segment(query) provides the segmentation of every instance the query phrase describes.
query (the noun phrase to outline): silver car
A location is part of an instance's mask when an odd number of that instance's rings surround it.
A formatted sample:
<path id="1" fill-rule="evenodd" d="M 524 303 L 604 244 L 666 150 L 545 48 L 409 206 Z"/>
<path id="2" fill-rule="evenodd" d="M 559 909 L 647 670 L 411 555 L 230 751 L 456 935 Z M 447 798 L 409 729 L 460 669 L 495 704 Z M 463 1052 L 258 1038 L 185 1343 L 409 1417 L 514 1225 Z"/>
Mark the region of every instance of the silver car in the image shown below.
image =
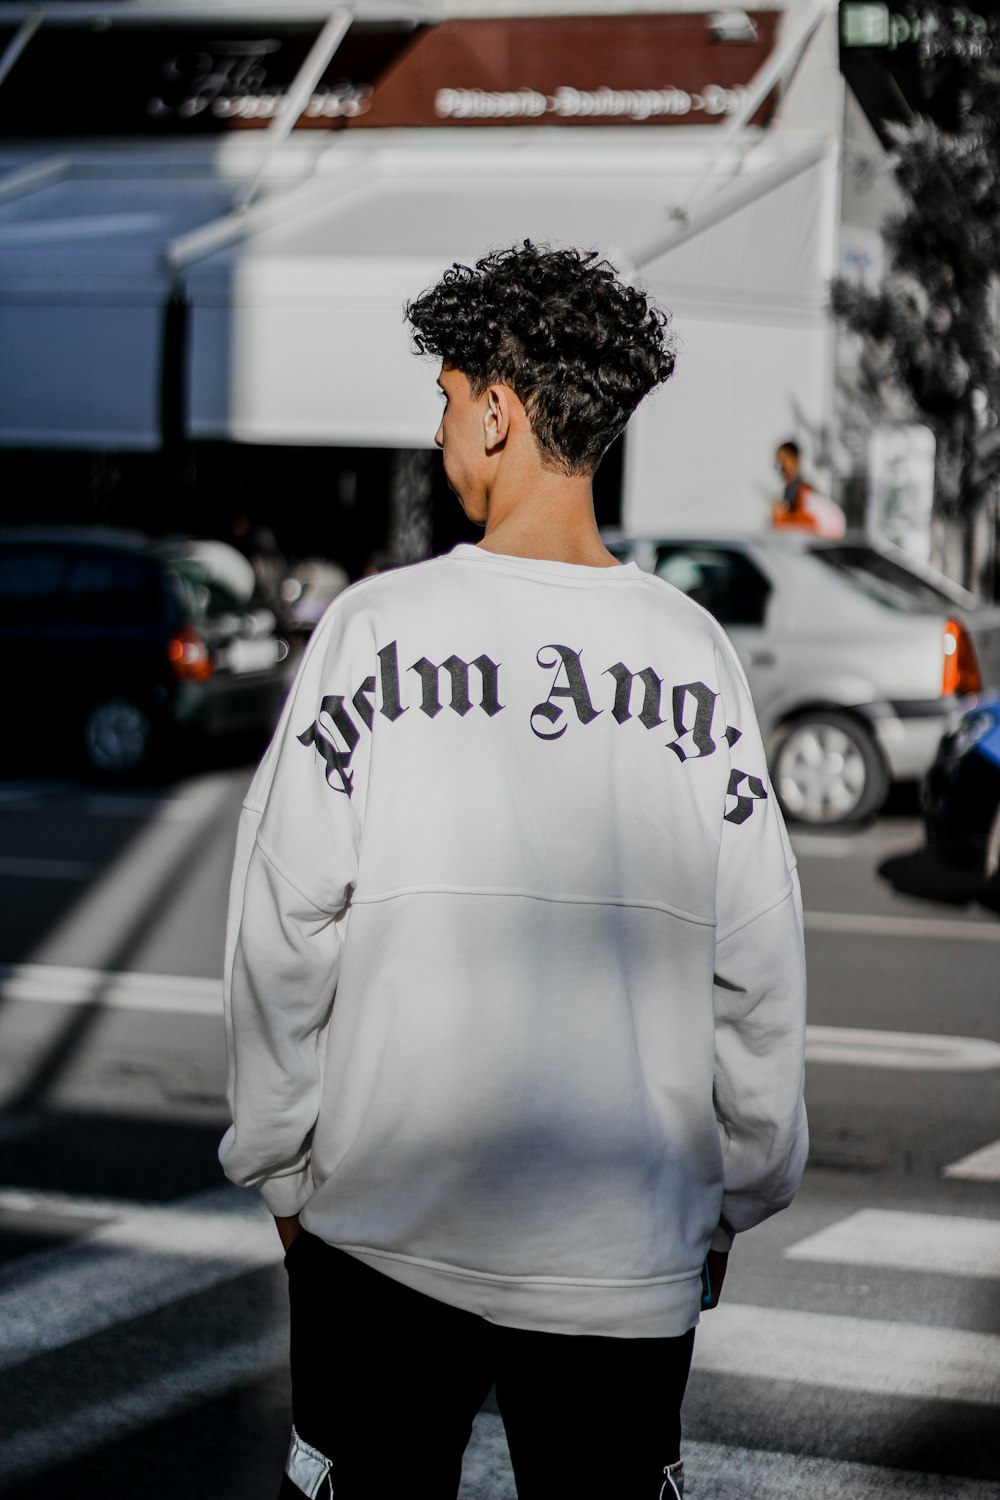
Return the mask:
<path id="1" fill-rule="evenodd" d="M 662 577 L 708 609 L 727 630 L 745 668 L 769 754 L 772 779 L 787 816 L 802 823 L 827 826 L 864 820 L 878 812 L 893 781 L 917 780 L 930 767 L 940 739 L 972 695 L 1000 684 L 1000 608 L 978 605 L 973 596 L 944 577 L 866 539 L 822 540 L 800 532 L 749 536 L 633 538 L 606 532 L 604 539 L 612 553 Z"/>

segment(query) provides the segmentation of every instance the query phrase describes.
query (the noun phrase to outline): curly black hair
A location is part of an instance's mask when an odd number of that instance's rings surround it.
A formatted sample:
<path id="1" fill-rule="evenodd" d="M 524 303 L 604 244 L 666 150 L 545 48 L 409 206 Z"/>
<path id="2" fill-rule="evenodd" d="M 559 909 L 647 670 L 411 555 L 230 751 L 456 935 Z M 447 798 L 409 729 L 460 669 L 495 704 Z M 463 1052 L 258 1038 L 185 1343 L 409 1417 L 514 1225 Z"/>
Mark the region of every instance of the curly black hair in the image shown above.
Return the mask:
<path id="1" fill-rule="evenodd" d="M 467 377 L 473 397 L 481 396 L 492 382 L 508 384 L 524 406 L 545 464 L 571 476 L 591 473 L 645 395 L 672 375 L 675 361 L 667 314 L 650 304 L 641 292 L 621 281 L 615 268 L 595 250 L 557 249 L 525 242 L 478 259 L 474 269 L 456 262 L 435 285 L 405 306 L 417 352 L 436 356 Z"/>

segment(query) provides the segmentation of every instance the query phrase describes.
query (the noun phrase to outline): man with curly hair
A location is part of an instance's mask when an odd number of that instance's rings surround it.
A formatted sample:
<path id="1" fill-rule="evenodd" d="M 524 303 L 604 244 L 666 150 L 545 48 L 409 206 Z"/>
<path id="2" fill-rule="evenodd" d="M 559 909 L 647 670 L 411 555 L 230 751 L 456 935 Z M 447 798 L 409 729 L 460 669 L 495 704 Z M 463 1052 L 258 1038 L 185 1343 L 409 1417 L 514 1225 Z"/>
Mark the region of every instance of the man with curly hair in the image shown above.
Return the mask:
<path id="1" fill-rule="evenodd" d="M 584 1493 L 631 1500 L 681 1495 L 680 1410 L 700 1308 L 715 1306 L 733 1237 L 788 1203 L 803 1171 L 804 972 L 798 883 L 743 674 L 716 622 L 672 587 L 608 553 L 594 524 L 592 472 L 644 396 L 673 372 L 667 319 L 596 254 L 522 245 L 452 269 L 407 308 L 418 351 L 436 357 L 444 409 L 436 437 L 449 484 L 484 538 L 427 562 L 364 580 L 339 596 L 316 630 L 275 736 L 245 801 L 233 880 L 226 971 L 232 1124 L 219 1152 L 230 1179 L 260 1187 L 288 1253 L 294 1424 L 282 1494 L 373 1500 L 396 1494 L 455 1500 L 473 1420 L 494 1386 L 520 1500 Z"/>

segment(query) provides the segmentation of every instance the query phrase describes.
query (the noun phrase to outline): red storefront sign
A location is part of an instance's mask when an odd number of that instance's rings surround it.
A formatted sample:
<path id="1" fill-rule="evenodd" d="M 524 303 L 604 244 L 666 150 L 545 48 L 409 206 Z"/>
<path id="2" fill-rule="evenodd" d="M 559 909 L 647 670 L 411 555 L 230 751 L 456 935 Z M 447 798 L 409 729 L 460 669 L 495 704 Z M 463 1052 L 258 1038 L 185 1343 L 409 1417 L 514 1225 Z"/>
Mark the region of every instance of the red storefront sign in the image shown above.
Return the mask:
<path id="1" fill-rule="evenodd" d="M 690 14 L 452 21 L 423 32 L 391 66 L 375 87 L 365 109 L 347 122 L 354 126 L 573 125 L 713 123 L 736 111 L 744 89 L 773 48 L 778 17 L 775 12 L 757 12 L 751 17 L 756 35 L 750 42 L 729 43 L 718 41 L 707 14 Z"/>
<path id="2" fill-rule="evenodd" d="M 727 30 L 707 13 L 453 20 L 434 27 L 353 25 L 316 87 L 297 128 L 457 127 L 535 124 L 553 126 L 712 124 L 736 112 L 744 90 L 773 48 L 779 13 L 751 12 L 739 40 L 723 40 Z M 112 22 L 100 29 L 43 25 L 0 90 L 0 135 L 178 136 L 264 127 L 279 113 L 297 72 L 319 30 L 316 26 L 280 23 L 197 23 L 196 17 L 182 26 Z M 0 28 L 0 47 L 9 38 Z M 768 105 L 755 118 L 766 120 Z"/>

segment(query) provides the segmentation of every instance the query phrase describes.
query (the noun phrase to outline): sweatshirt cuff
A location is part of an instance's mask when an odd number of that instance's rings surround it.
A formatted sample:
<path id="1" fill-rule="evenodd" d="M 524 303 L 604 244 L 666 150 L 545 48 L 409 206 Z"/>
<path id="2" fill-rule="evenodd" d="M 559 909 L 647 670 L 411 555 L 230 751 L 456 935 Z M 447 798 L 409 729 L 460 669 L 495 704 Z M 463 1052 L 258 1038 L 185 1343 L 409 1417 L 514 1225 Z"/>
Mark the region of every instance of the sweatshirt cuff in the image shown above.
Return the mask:
<path id="1" fill-rule="evenodd" d="M 709 1249 L 725 1253 L 729 1253 L 734 1242 L 735 1236 L 734 1232 L 721 1222 L 713 1233 L 709 1243 Z"/>
<path id="2" fill-rule="evenodd" d="M 314 1191 L 314 1185 L 309 1161 L 300 1169 L 292 1173 L 273 1177 L 256 1184 L 271 1214 L 278 1217 L 290 1217 L 297 1214 L 306 1206 Z"/>

